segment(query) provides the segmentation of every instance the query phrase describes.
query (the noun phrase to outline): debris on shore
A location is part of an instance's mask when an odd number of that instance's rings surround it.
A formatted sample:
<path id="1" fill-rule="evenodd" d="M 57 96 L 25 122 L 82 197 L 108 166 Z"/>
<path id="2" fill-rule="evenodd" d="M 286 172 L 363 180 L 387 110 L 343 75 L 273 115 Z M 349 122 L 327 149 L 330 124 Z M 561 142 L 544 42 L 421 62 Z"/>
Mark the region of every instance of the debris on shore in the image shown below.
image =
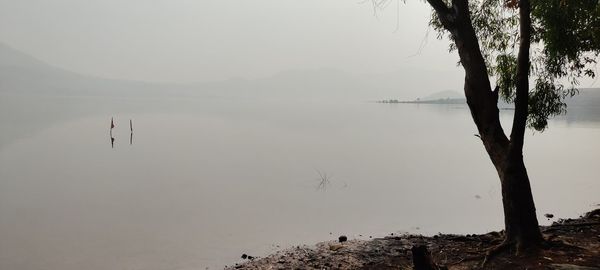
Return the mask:
<path id="1" fill-rule="evenodd" d="M 419 250 L 430 257 L 432 264 L 441 269 L 480 269 L 488 251 L 502 242 L 504 232 L 492 232 L 485 234 L 460 235 L 440 234 L 429 237 L 418 235 L 398 235 L 367 240 L 347 239 L 343 242 L 341 235 L 339 239 L 319 243 L 314 246 L 300 246 L 280 251 L 265 257 L 226 268 L 227 269 L 413 269 L 413 251 Z M 596 209 L 577 219 L 560 219 L 549 226 L 542 226 L 541 230 L 546 240 L 543 247 L 535 252 L 516 255 L 514 250 L 508 250 L 487 261 L 484 269 L 573 269 L 600 270 L 600 209 Z"/>

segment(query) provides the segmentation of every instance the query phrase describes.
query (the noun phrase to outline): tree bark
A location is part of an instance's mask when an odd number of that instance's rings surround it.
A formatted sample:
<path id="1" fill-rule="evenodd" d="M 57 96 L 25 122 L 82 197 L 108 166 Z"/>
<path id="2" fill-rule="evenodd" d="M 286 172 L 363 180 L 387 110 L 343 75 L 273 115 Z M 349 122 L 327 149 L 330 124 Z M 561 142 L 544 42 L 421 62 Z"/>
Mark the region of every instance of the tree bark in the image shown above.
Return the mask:
<path id="1" fill-rule="evenodd" d="M 438 270 L 445 269 L 445 267 L 441 267 L 436 264 L 433 260 L 430 252 L 425 245 L 416 245 L 411 248 L 413 264 L 413 270 Z"/>
<path id="2" fill-rule="evenodd" d="M 516 242 L 519 250 L 540 244 L 543 240 L 538 223 L 530 183 L 523 159 L 524 136 L 528 114 L 529 82 L 531 30 L 531 9 L 529 0 L 519 0 L 520 39 L 519 50 L 517 58 L 515 110 L 507 157 L 500 176 L 502 183 L 503 202 L 505 218 L 506 242 Z"/>
<path id="3" fill-rule="evenodd" d="M 443 25 L 451 34 L 457 48 L 462 65 L 465 71 L 465 78 L 464 91 L 472 117 L 478 129 L 480 137 L 489 156 L 497 171 L 501 182 L 506 234 L 505 244 L 515 244 L 519 250 L 527 247 L 536 246 L 543 240 L 539 228 L 529 180 L 523 159 L 522 150 L 524 133 L 526 126 L 528 99 L 528 82 L 530 31 L 531 23 L 529 2 L 525 0 L 520 1 L 521 44 L 519 49 L 517 75 L 518 79 L 516 107 L 510 141 L 504 132 L 500 122 L 497 104 L 498 98 L 498 91 L 492 91 L 488 72 L 470 16 L 467 0 L 452 0 L 452 6 L 448 6 L 441 0 L 427 0 L 435 10 Z"/>
<path id="4" fill-rule="evenodd" d="M 503 165 L 499 171 L 502 189 L 502 197 L 505 220 L 505 244 L 516 244 L 517 252 L 537 246 L 544 240 L 540 231 L 528 175 L 524 164 L 522 155 L 514 156 L 514 153 L 507 156 Z"/>

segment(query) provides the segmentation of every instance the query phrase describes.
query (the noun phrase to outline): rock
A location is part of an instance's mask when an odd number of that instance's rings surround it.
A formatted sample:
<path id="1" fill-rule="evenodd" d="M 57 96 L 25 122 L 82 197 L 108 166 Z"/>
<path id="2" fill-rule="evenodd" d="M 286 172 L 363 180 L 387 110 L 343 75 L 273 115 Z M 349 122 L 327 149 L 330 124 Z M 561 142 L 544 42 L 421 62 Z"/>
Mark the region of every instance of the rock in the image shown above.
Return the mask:
<path id="1" fill-rule="evenodd" d="M 335 251 L 339 250 L 343 248 L 343 245 L 331 244 L 330 246 L 329 244 L 329 249 L 333 251 Z"/>
<path id="2" fill-rule="evenodd" d="M 550 213 L 546 213 L 544 216 L 549 219 L 553 218 L 554 216 L 554 215 Z"/>
<path id="3" fill-rule="evenodd" d="M 411 248 L 413 264 L 413 269 L 418 270 L 435 270 L 446 269 L 437 265 L 433 260 L 430 252 L 425 245 L 418 245 Z"/>
<path id="4" fill-rule="evenodd" d="M 248 257 L 248 255 L 246 254 L 242 254 L 241 258 L 243 259 L 247 259 Z"/>
<path id="5" fill-rule="evenodd" d="M 346 242 L 347 241 L 347 237 L 343 235 L 338 238 L 338 239 L 340 243 Z"/>

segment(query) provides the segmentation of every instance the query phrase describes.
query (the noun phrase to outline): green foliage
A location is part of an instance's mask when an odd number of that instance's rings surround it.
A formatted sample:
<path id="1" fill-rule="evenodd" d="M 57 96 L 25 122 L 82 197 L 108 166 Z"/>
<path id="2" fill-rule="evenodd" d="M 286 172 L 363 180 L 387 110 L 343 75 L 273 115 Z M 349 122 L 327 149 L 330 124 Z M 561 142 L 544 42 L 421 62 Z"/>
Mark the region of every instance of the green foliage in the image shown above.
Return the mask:
<path id="1" fill-rule="evenodd" d="M 575 1 L 557 0 L 549 0 L 541 1 L 533 1 L 532 17 L 536 19 L 536 42 L 544 42 L 544 52 L 546 57 L 544 62 L 547 72 L 556 76 L 570 76 L 574 79 L 583 75 L 594 77 L 595 75 L 589 64 L 594 64 L 600 49 L 600 6 L 598 0 L 579 0 Z"/>
<path id="2" fill-rule="evenodd" d="M 496 75 L 496 83 L 499 89 L 500 95 L 502 98 L 508 102 L 513 102 L 515 97 L 516 81 L 517 59 L 513 54 L 504 53 L 497 56 L 495 60 L 495 65 L 492 65 L 492 73 Z"/>
<path id="3" fill-rule="evenodd" d="M 566 104 L 561 100 L 564 96 L 560 94 L 563 90 L 563 86 L 553 82 L 552 78 L 537 78 L 533 89 L 529 94 L 529 102 L 528 111 L 529 113 L 527 121 L 528 126 L 539 131 L 543 131 L 548 125 L 547 119 L 554 115 L 561 114 L 566 112 Z"/>
<path id="4" fill-rule="evenodd" d="M 594 68 L 600 52 L 600 0 L 531 0 L 532 12 L 532 33 L 531 68 L 529 75 L 535 82 L 530 92 L 528 126 L 540 131 L 546 129 L 548 118 L 566 112 L 565 98 L 576 94 L 581 77 L 595 77 Z M 519 24 L 518 9 L 507 5 L 507 0 L 474 0 L 469 2 L 472 23 L 478 37 L 483 55 L 486 61 L 489 76 L 494 77 L 502 98 L 508 102 L 513 102 L 515 94 L 516 60 L 519 42 Z M 438 38 L 447 33 L 433 11 L 430 24 L 438 33 Z M 453 42 L 450 46 L 451 51 L 456 49 Z"/>

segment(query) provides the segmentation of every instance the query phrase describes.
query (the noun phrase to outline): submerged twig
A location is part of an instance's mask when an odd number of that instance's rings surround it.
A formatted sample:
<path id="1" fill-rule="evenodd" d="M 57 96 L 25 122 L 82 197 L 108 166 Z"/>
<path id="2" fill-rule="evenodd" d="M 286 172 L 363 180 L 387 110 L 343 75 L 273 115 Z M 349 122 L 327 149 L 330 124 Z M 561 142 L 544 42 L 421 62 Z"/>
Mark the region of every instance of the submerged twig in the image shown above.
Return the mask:
<path id="1" fill-rule="evenodd" d="M 325 190 L 330 181 L 331 176 L 330 176 L 325 172 L 321 172 L 320 170 L 316 169 L 316 171 L 319 177 L 319 179 L 318 177 L 319 183 L 317 187 L 318 190 Z"/>

